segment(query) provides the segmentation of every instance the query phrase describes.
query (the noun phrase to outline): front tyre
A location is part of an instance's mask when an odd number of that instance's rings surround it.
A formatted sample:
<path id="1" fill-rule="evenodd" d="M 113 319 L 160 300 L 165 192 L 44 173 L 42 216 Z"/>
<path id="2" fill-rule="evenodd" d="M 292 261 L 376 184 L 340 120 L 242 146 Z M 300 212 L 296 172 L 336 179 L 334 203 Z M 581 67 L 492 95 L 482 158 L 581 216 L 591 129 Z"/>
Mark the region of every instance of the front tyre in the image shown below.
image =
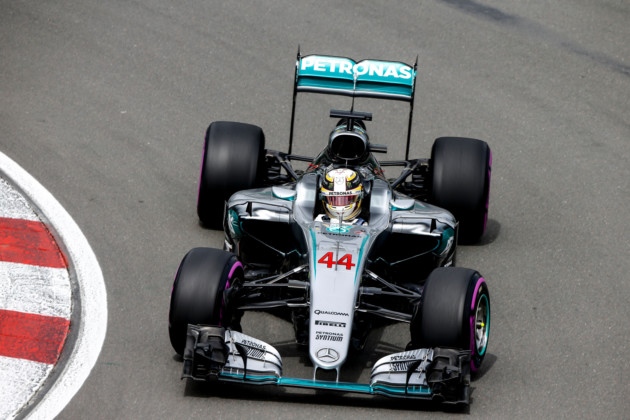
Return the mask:
<path id="1" fill-rule="evenodd" d="M 228 327 L 231 320 L 224 296 L 224 291 L 243 279 L 243 267 L 234 255 L 228 252 L 211 248 L 194 248 L 188 252 L 181 262 L 175 278 L 171 294 L 169 314 L 169 336 L 173 348 L 179 355 L 183 354 L 186 341 L 188 324 L 198 324 L 222 326 Z"/>
<path id="2" fill-rule="evenodd" d="M 484 279 L 477 271 L 458 267 L 442 267 L 434 270 L 426 280 L 420 304 L 410 324 L 411 340 L 411 347 L 416 348 L 449 347 L 471 350 L 471 371 L 476 372 L 480 369 L 487 350 L 490 328 L 490 300 L 488 288 Z"/>

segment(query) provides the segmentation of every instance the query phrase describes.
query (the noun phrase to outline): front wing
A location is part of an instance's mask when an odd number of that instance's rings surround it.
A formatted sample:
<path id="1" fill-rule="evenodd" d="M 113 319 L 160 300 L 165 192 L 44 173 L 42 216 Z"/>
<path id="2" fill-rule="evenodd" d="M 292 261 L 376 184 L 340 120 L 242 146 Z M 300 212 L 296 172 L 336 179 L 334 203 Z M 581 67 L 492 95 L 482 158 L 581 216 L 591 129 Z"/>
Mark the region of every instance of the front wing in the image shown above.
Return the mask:
<path id="1" fill-rule="evenodd" d="M 432 400 L 449 404 L 469 405 L 470 366 L 470 351 L 443 348 L 418 349 L 392 354 L 378 360 L 372 369 L 370 381 L 368 384 L 285 377 L 282 373 L 282 360 L 278 351 L 267 343 L 239 332 L 220 327 L 193 325 L 189 325 L 186 347 L 183 355 L 184 363 L 182 377 L 200 381 L 220 381 L 317 389 L 405 398 Z M 334 353 L 329 357 L 335 357 Z"/>

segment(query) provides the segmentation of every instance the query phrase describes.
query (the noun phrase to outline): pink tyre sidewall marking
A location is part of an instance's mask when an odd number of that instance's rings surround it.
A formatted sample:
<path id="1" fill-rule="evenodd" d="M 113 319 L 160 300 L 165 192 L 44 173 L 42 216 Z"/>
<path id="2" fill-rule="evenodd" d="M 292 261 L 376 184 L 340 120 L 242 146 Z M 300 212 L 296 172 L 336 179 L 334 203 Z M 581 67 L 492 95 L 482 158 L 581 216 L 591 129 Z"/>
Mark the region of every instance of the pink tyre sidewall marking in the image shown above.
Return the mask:
<path id="1" fill-rule="evenodd" d="M 243 264 L 239 261 L 238 261 L 234 264 L 233 264 L 228 275 L 228 277 L 225 286 L 224 291 L 229 289 L 231 286 L 231 281 L 237 269 L 243 269 Z M 223 297 L 219 314 L 219 317 L 220 325 L 223 325 L 223 319 L 224 309 L 226 304 L 225 299 L 225 297 Z"/>
<path id="2" fill-rule="evenodd" d="M 474 291 L 472 298 L 471 305 L 471 313 L 469 321 L 470 329 L 470 348 L 472 353 L 471 356 L 473 357 L 477 355 L 477 350 L 475 340 L 475 327 L 476 317 L 475 306 L 479 292 L 485 283 L 485 279 L 483 277 L 479 277 L 475 286 Z M 471 371 L 476 373 L 478 369 L 475 365 L 471 359 Z"/>

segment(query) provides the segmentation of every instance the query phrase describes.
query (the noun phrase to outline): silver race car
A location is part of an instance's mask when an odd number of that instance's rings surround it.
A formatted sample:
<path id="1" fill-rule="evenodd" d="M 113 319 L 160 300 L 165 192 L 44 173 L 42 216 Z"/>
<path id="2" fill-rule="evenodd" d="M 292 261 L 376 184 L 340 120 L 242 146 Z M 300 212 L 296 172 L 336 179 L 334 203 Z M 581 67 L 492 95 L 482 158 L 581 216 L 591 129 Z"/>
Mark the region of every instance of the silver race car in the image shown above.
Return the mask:
<path id="1" fill-rule="evenodd" d="M 487 283 L 477 270 L 455 267 L 456 244 L 477 242 L 486 229 L 492 154 L 486 141 L 448 136 L 436 139 L 428 159 L 409 159 L 409 154 L 417 64 L 376 60 L 355 61 L 344 57 L 313 55 L 297 55 L 288 153 L 266 149 L 263 131 L 255 125 L 222 121 L 212 123 L 206 133 L 198 196 L 198 217 L 209 228 L 223 228 L 225 235 L 224 249 L 194 248 L 183 258 L 176 275 L 170 299 L 169 334 L 173 349 L 183 357 L 183 378 L 204 381 L 216 381 L 309 388 L 430 400 L 468 406 L 471 375 L 480 369 L 487 349 L 490 326 L 490 301 Z M 330 110 L 335 122 L 325 148 L 315 158 L 292 154 L 296 97 L 301 91 L 353 97 L 351 110 Z M 362 97 L 404 101 L 410 104 L 405 160 L 379 162 L 374 154 L 386 152 L 386 146 L 370 143 L 366 126 L 373 114 L 354 110 L 354 98 Z M 314 371 L 308 378 L 294 377 L 284 371 L 282 356 L 276 348 L 242 330 L 241 319 L 245 311 L 265 311 L 292 322 L 297 343 L 305 347 Z M 406 348 L 375 361 L 367 384 L 341 381 L 345 361 L 362 349 L 371 330 L 395 322 L 409 323 L 410 337 Z M 401 166 L 401 174 L 393 180 L 385 177 L 383 167 Z M 292 162 L 302 162 L 306 169 L 296 170 Z"/>

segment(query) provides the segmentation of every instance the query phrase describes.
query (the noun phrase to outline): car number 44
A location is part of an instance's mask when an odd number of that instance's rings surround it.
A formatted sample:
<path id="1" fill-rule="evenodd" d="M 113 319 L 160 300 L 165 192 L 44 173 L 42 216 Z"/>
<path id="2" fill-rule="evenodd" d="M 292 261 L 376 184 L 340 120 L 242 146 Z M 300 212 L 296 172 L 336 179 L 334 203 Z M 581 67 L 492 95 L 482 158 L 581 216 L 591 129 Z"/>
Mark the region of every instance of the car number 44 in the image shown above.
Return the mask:
<path id="1" fill-rule="evenodd" d="M 352 254 L 346 254 L 342 256 L 336 260 L 335 259 L 333 252 L 326 252 L 318 261 L 318 263 L 326 265 L 327 268 L 333 268 L 334 265 L 341 266 L 345 266 L 346 270 L 350 270 L 356 265 L 352 261 Z"/>

